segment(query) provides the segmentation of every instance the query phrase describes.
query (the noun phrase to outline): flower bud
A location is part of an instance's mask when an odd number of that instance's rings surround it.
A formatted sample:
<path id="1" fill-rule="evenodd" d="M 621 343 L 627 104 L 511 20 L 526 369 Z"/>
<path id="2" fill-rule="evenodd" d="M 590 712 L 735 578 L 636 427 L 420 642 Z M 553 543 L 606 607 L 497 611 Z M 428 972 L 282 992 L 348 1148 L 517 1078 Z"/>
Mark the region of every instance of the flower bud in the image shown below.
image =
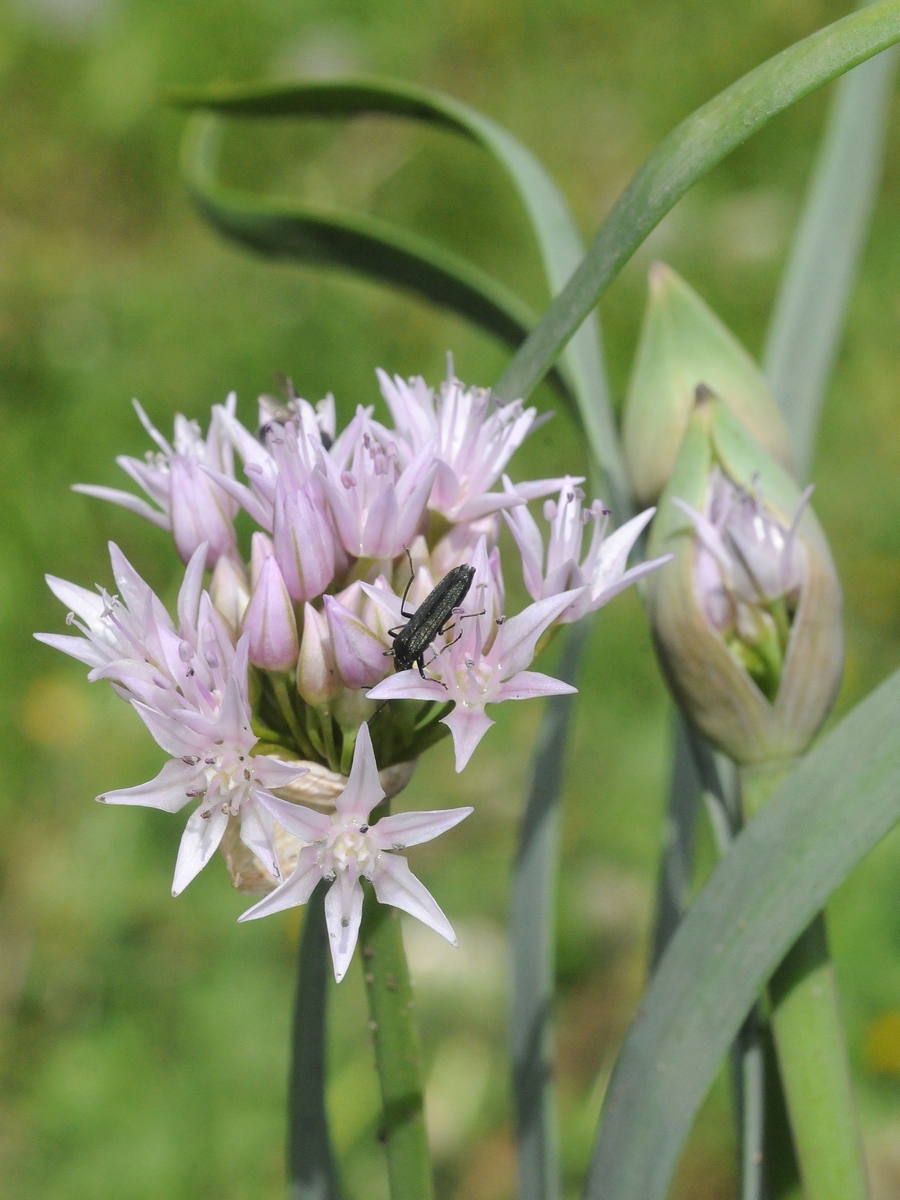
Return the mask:
<path id="1" fill-rule="evenodd" d="M 335 666 L 328 624 L 324 616 L 307 603 L 304 607 L 303 631 L 297 668 L 297 689 L 303 700 L 312 707 L 318 707 L 335 698 L 341 692 L 341 682 Z"/>
<path id="2" fill-rule="evenodd" d="M 335 664 L 346 689 L 357 689 L 374 686 L 390 672 L 391 660 L 385 653 L 386 646 L 363 622 L 334 597 L 326 595 L 324 599 L 324 607 L 330 633 Z"/>
<path id="3" fill-rule="evenodd" d="M 828 544 L 808 501 L 785 470 L 760 448 L 722 402 L 699 387 L 696 405 L 653 526 L 647 553 L 653 557 L 670 551 L 675 557 L 666 570 L 650 575 L 646 593 L 652 629 L 664 670 L 680 704 L 698 729 L 736 762 L 746 764 L 793 756 L 805 751 L 828 714 L 839 687 L 843 665 L 842 596 Z"/>
<path id="4" fill-rule="evenodd" d="M 789 470 L 793 470 L 787 427 L 762 373 L 741 344 L 697 294 L 664 263 L 654 263 L 649 273 L 649 297 L 626 401 L 623 422 L 623 444 L 627 464 L 638 502 L 643 505 L 655 502 L 669 478 L 693 409 L 695 388 L 702 382 L 715 393 L 762 448 Z"/>
<path id="5" fill-rule="evenodd" d="M 249 586 L 242 563 L 228 555 L 223 555 L 218 561 L 213 571 L 210 586 L 210 594 L 215 608 L 225 618 L 234 633 L 239 630 L 249 601 Z"/>
<path id="6" fill-rule="evenodd" d="M 259 570 L 257 581 L 243 620 L 243 631 L 249 635 L 249 659 L 258 666 L 271 671 L 284 671 L 295 667 L 298 655 L 298 637 L 292 603 L 274 555 L 265 558 Z"/>

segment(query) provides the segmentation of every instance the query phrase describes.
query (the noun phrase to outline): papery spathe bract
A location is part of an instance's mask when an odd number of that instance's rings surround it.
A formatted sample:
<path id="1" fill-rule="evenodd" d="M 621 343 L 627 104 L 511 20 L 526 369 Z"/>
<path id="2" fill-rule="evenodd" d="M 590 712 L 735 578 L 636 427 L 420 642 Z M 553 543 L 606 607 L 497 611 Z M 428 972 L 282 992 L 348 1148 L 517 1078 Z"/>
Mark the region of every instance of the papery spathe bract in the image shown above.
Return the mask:
<path id="1" fill-rule="evenodd" d="M 229 478 L 233 473 L 231 445 L 216 412 L 221 411 L 233 416 L 236 398 L 232 392 L 224 409 L 214 410 L 206 439 L 197 423 L 178 414 L 175 418 L 174 444 L 170 444 L 153 425 L 138 402 L 133 402 L 139 418 L 158 448 L 156 453 L 148 453 L 145 461 L 121 455 L 116 461 L 159 507 L 155 508 L 142 498 L 121 490 L 91 485 L 75 485 L 73 490 L 118 504 L 171 532 L 177 549 L 186 564 L 199 545 L 206 542 L 208 550 L 206 566 L 211 569 L 222 555 L 235 553 L 237 544 L 233 521 L 238 508 L 235 501 L 208 472 L 213 471 L 217 478 Z"/>
<path id="2" fill-rule="evenodd" d="M 336 981 L 342 980 L 350 963 L 357 940 L 363 907 L 362 878 L 371 881 L 377 899 L 413 915 L 456 946 L 457 940 L 450 923 L 431 895 L 396 852 L 432 839 L 454 827 L 474 810 L 470 807 L 430 812 L 400 813 L 369 824 L 370 814 L 384 798 L 367 723 L 361 725 L 356 739 L 351 772 L 345 790 L 335 800 L 336 813 L 328 815 L 272 797 L 265 797 L 266 807 L 284 829 L 311 844 L 302 849 L 294 872 L 282 885 L 241 916 L 240 921 L 251 920 L 306 903 L 320 880 L 332 880 L 325 902 L 326 919 Z"/>
<path id="3" fill-rule="evenodd" d="M 649 552 L 672 551 L 675 559 L 668 568 L 649 577 L 647 599 L 653 633 L 665 672 L 680 703 L 699 730 L 739 764 L 750 764 L 795 756 L 806 750 L 830 710 L 840 683 L 843 663 L 842 596 L 829 547 L 807 499 L 787 473 L 759 447 L 718 399 L 702 389 L 650 536 Z"/>
<path id="4" fill-rule="evenodd" d="M 672 473 L 679 446 L 690 421 L 696 387 L 702 383 L 709 387 L 764 449 L 789 470 L 792 462 L 788 432 L 781 412 L 760 369 L 730 331 L 689 285 L 664 263 L 656 263 L 650 268 L 648 301 L 623 416 L 623 449 L 634 489 L 640 504 L 655 502 Z"/>

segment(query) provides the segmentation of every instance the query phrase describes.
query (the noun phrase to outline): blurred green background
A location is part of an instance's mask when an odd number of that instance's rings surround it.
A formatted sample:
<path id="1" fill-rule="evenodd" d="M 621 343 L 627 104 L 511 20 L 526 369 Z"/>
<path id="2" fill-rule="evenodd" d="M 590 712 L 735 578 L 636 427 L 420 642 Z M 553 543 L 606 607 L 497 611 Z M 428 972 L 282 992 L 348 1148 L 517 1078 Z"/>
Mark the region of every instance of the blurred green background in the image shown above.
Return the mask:
<path id="1" fill-rule="evenodd" d="M 121 485 L 115 453 L 142 454 L 147 444 L 128 402 L 136 395 L 164 431 L 176 410 L 201 418 L 234 387 L 246 420 L 280 369 L 312 400 L 333 389 L 342 414 L 376 399 L 373 367 L 440 379 L 448 347 L 464 380 L 487 384 L 501 372 L 506 352 L 459 321 L 406 298 L 350 279 L 264 263 L 219 241 L 190 211 L 175 163 L 182 118 L 161 106 L 162 85 L 374 71 L 439 87 L 485 110 L 532 146 L 559 181 L 589 237 L 633 171 L 677 120 L 750 67 L 848 10 L 831 0 L 455 0 L 7 0 L 0 13 L 0 705 L 6 736 L 0 803 L 0 1195 L 6 1200 L 238 1200 L 282 1197 L 285 1081 L 297 913 L 238 928 L 234 920 L 246 905 L 217 859 L 177 902 L 168 893 L 182 821 L 153 811 L 99 808 L 95 793 L 148 779 L 163 759 L 128 708 L 29 635 L 61 628 L 64 614 L 41 583 L 44 570 L 87 584 L 109 581 L 105 542 L 115 538 L 156 588 L 172 599 L 181 567 L 167 537 L 128 515 L 68 492 L 77 480 Z M 667 706 L 636 596 L 623 596 L 599 617 L 589 649 L 567 779 L 559 912 L 559 1084 L 568 1190 L 577 1195 L 608 1073 L 643 983 L 669 751 Z M 407 930 L 426 1048 L 429 1121 L 441 1197 L 505 1200 L 514 1192 L 506 1069 L 504 933 L 508 872 L 539 705 L 505 705 L 466 774 L 456 778 L 445 742 L 403 797 L 412 808 L 475 803 L 476 814 L 449 837 L 413 852 L 412 863 L 454 921 L 462 943 L 456 952 L 420 926 Z M 831 538 L 847 592 L 848 662 L 841 711 L 900 664 L 900 341 L 900 124 L 895 113 L 883 186 L 826 413 L 815 471 L 817 510 Z M 235 182 L 367 207 L 466 251 L 540 307 L 547 303 L 527 226 L 498 170 L 453 137 L 374 119 L 352 123 L 235 127 L 228 167 Z M 605 297 L 601 312 L 616 401 L 624 390 L 653 257 L 669 260 L 758 353 L 825 110 L 825 93 L 805 100 L 732 157 L 679 204 Z M 835 951 L 878 1200 L 900 1196 L 900 835 L 894 834 L 859 868 L 831 905 Z M 387 1190 L 375 1131 L 378 1103 L 357 972 L 333 993 L 331 1110 L 349 1200 L 382 1200 Z M 722 1082 L 708 1102 L 682 1164 L 676 1194 L 693 1200 L 734 1195 L 728 1091 Z M 583 470 L 583 443 L 562 412 L 519 455 L 519 475 Z M 701 829 L 701 861 L 711 862 L 708 833 Z"/>

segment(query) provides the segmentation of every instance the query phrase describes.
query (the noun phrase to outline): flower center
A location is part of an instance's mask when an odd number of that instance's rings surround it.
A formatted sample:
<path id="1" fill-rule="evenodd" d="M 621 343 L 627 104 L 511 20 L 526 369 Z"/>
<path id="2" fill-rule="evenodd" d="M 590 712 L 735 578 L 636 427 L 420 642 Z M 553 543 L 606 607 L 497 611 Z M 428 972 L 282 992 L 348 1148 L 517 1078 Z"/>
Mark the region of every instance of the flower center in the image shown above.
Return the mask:
<path id="1" fill-rule="evenodd" d="M 351 859 L 355 860 L 359 873 L 363 874 L 372 866 L 376 853 L 369 840 L 356 827 L 343 826 L 333 841 L 330 848 L 333 867 L 337 870 L 347 869 Z"/>

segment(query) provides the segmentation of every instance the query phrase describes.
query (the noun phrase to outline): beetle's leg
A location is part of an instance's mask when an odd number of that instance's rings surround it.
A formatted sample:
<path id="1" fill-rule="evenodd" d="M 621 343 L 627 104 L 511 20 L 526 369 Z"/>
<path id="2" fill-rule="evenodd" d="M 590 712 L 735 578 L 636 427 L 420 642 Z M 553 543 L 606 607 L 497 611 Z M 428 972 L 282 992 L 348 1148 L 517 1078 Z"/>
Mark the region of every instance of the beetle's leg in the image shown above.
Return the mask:
<path id="1" fill-rule="evenodd" d="M 392 628 L 387 631 L 389 637 L 395 638 L 404 627 L 405 629 L 405 625 L 401 625 Z"/>
<path id="2" fill-rule="evenodd" d="M 404 592 L 401 602 L 401 615 L 408 618 L 415 614 L 413 612 L 405 612 L 405 604 L 410 590 L 415 578 L 415 573 L 413 567 L 410 550 L 407 546 L 406 553 L 410 568 L 411 575 Z"/>
<path id="3" fill-rule="evenodd" d="M 424 679 L 430 682 L 436 682 L 446 690 L 448 690 L 446 683 L 442 680 L 434 677 L 425 675 L 420 666 L 420 673 Z M 424 654 L 421 660 L 424 667 L 428 667 L 439 656 L 436 652 L 427 663 L 424 663 Z"/>

